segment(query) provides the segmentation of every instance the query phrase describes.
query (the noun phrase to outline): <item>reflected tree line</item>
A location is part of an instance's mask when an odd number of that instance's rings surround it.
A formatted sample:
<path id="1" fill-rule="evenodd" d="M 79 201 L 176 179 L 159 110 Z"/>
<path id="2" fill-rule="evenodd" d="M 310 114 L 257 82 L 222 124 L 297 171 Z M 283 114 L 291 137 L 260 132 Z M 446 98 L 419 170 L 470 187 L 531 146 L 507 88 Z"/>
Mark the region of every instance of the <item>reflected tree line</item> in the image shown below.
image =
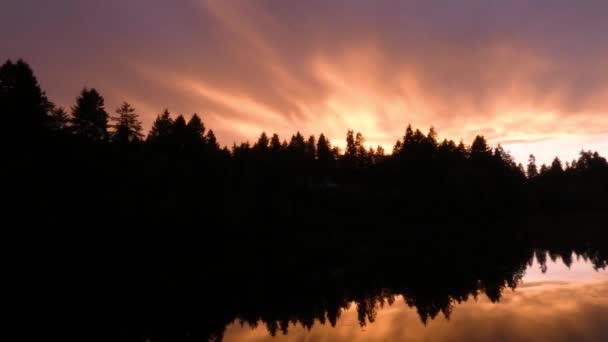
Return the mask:
<path id="1" fill-rule="evenodd" d="M 449 319 L 459 303 L 484 297 L 498 304 L 506 291 L 514 290 L 519 286 L 527 268 L 536 260 L 543 271 L 547 271 L 548 260 L 562 262 L 569 267 L 577 257 L 588 261 L 597 269 L 604 269 L 608 264 L 608 237 L 604 225 L 583 216 L 578 218 L 537 219 L 526 224 L 505 223 L 468 227 L 476 230 L 476 234 L 465 234 L 456 228 L 422 226 L 409 233 L 394 233 L 390 228 L 378 227 L 377 232 L 385 237 L 372 236 L 363 232 L 330 237 L 320 232 L 294 236 L 290 239 L 274 239 L 268 236 L 260 236 L 251 244 L 252 236 L 240 235 L 230 239 L 220 239 L 221 244 L 200 249 L 194 247 L 160 269 L 157 264 L 144 276 L 139 276 L 130 284 L 133 290 L 120 297 L 122 311 L 125 306 L 135 308 L 123 317 L 127 331 L 121 331 L 133 340 L 172 341 L 177 339 L 221 341 L 227 326 L 235 322 L 252 328 L 263 327 L 272 335 L 286 334 L 295 329 L 309 329 L 318 324 L 336 327 L 343 323 L 338 322 L 346 309 L 356 310 L 360 328 L 374 323 L 381 308 L 391 305 L 401 296 L 409 307 L 415 309 L 424 325 L 441 316 Z M 487 231 L 503 230 L 504 234 L 492 234 Z M 214 265 L 205 264 L 200 260 L 214 260 Z M 302 228 L 292 225 L 290 229 Z M 176 270 L 175 265 L 184 267 Z"/>
<path id="2" fill-rule="evenodd" d="M 235 223 L 245 220 L 266 219 L 270 215 L 293 219 L 321 217 L 327 222 L 349 217 L 355 222 L 375 221 L 380 215 L 406 215 L 415 217 L 431 211 L 447 215 L 470 216 L 511 214 L 513 210 L 532 212 L 590 211 L 606 209 L 608 205 L 608 162 L 596 152 L 582 151 L 578 159 L 564 163 L 557 158 L 549 165 L 537 165 L 534 156 L 530 156 L 528 166 L 518 165 L 502 146 L 490 147 L 483 136 L 477 136 L 471 144 L 439 139 L 433 127 L 426 133 L 408 126 L 389 156 L 381 146 L 366 149 L 364 135 L 348 130 L 344 152 L 332 145 L 324 135 L 306 137 L 298 132 L 287 139 L 264 133 L 253 143 L 234 144 L 231 148 L 220 147 L 213 131 L 207 128 L 199 116 L 173 115 L 167 110 L 158 115 L 147 136 L 143 131 L 136 109 L 125 101 L 112 115 L 106 111 L 103 97 L 94 89 L 84 88 L 69 111 L 54 105 L 41 89 L 31 68 L 22 60 L 15 62 L 9 60 L 0 67 L 0 111 L 5 119 L 3 137 L 11 177 L 15 179 L 13 193 L 17 203 L 35 205 L 51 223 L 67 221 L 65 207 L 71 208 L 70 215 L 103 218 L 102 211 L 110 204 L 120 219 L 140 222 L 149 218 L 146 213 L 155 212 L 154 222 L 193 224 L 203 212 L 207 220 Z"/>

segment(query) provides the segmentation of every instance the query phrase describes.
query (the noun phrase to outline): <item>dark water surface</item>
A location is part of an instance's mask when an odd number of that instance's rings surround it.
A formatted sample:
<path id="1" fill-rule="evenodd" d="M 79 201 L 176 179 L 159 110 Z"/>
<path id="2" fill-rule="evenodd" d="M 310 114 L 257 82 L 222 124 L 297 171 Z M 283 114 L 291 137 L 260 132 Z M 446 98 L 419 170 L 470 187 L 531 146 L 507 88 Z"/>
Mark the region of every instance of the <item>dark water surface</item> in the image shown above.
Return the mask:
<path id="1" fill-rule="evenodd" d="M 470 222 L 414 225 L 407 221 L 400 229 L 387 225 L 355 225 L 317 228 L 303 224 L 273 227 L 253 226 L 238 230 L 218 229 L 194 235 L 168 229 L 152 238 L 143 234 L 128 239 L 109 239 L 97 249 L 84 248 L 51 265 L 64 265 L 65 275 L 59 278 L 74 280 L 66 287 L 63 282 L 59 289 L 82 304 L 74 313 L 99 313 L 100 318 L 79 315 L 95 326 L 85 329 L 107 340 L 140 341 L 519 341 L 607 341 L 608 331 L 608 234 L 604 218 L 570 217 L 541 218 L 505 223 Z M 73 255 L 91 256 L 74 261 Z M 94 278 L 82 278 L 83 271 Z"/>

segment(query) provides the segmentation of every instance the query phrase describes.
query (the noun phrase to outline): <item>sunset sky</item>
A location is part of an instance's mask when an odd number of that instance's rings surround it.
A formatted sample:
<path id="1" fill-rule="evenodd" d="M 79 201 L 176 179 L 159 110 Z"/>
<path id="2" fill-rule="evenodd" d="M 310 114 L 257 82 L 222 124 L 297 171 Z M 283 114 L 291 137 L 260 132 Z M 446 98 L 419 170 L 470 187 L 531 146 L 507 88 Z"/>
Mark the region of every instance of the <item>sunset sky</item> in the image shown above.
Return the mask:
<path id="1" fill-rule="evenodd" d="M 33 66 L 42 86 L 53 102 L 69 108 L 83 86 L 96 87 L 106 99 L 106 107 L 111 113 L 123 99 L 136 106 L 146 129 L 166 106 L 172 113 L 199 113 L 208 127 L 214 129 L 221 143 L 230 146 L 234 141 L 255 140 L 262 131 L 279 133 L 285 139 L 297 130 L 307 135 L 325 133 L 334 143 L 342 146 L 347 128 L 362 132 L 371 145 L 383 144 L 389 151 L 409 123 L 426 131 L 432 124 L 441 136 L 470 143 L 475 134 L 483 134 L 494 144 L 501 143 L 523 164 L 531 152 L 542 162 L 549 162 L 555 154 L 569 161 L 583 148 L 608 153 L 608 1 L 535 0 L 529 1 L 473 0 L 469 1 L 319 0 L 5 0 L 0 2 L 0 59 L 23 58 Z"/>

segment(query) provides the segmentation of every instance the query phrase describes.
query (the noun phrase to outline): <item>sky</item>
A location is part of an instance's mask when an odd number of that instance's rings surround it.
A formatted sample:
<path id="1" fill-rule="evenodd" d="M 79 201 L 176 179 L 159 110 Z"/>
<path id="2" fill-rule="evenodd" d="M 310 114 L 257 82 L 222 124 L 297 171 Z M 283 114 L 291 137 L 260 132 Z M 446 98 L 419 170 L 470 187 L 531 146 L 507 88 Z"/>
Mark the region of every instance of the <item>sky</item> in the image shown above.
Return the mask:
<path id="1" fill-rule="evenodd" d="M 608 1 L 537 0 L 533 1 L 465 0 L 304 0 L 3 0 L 0 4 L 0 59 L 22 58 L 32 65 L 44 90 L 52 101 L 69 109 L 82 87 L 95 87 L 105 98 L 110 113 L 124 100 L 135 106 L 147 130 L 165 108 L 176 114 L 198 113 L 224 146 L 247 140 L 254 142 L 262 131 L 288 138 L 298 130 L 307 135 L 324 133 L 337 145 L 344 145 L 347 128 L 362 132 L 370 146 L 380 144 L 390 151 L 409 123 L 425 131 L 433 125 L 441 137 L 470 143 L 476 134 L 482 134 L 493 144 L 501 144 L 524 164 L 532 152 L 540 162 L 549 163 L 556 154 L 563 160 L 572 160 L 581 149 L 592 149 L 608 156 Z"/>

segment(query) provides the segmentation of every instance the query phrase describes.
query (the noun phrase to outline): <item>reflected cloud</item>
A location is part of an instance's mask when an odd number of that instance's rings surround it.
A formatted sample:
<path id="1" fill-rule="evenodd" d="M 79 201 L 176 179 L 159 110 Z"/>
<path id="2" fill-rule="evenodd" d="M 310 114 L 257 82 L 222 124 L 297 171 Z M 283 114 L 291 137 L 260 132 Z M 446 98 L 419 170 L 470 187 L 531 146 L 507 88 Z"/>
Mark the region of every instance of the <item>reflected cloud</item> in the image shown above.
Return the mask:
<path id="1" fill-rule="evenodd" d="M 424 325 L 420 320 L 416 310 L 408 306 L 402 297 L 398 297 L 391 307 L 378 308 L 376 321 L 361 328 L 357 322 L 357 312 L 351 307 L 343 312 L 335 328 L 326 325 L 316 324 L 310 330 L 298 325 L 290 324 L 290 334 L 270 337 L 262 324 L 254 329 L 234 324 L 228 327 L 224 336 L 224 341 L 292 341 L 296 340 L 317 341 L 485 341 L 493 340 L 508 341 L 601 341 L 608 332 L 608 281 L 591 284 L 560 282 L 535 283 L 531 286 L 524 286 L 515 291 L 507 291 L 499 304 L 493 303 L 485 297 L 471 299 L 456 305 L 449 320 L 444 317 L 440 317 Z"/>

